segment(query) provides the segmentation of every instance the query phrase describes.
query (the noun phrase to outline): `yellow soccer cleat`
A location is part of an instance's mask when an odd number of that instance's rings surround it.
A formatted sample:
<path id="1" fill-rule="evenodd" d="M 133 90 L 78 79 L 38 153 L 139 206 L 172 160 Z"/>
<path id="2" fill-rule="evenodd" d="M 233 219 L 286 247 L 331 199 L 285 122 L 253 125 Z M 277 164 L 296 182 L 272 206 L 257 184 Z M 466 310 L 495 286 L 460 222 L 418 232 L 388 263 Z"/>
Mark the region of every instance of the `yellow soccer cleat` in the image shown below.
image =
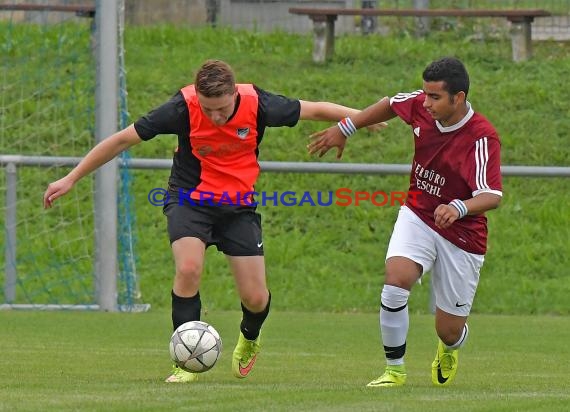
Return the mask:
<path id="1" fill-rule="evenodd" d="M 458 350 L 448 350 L 440 339 L 438 346 L 436 356 L 432 364 L 432 381 L 434 385 L 441 386 L 445 386 L 449 385 L 456 375 L 458 362 Z"/>
<path id="2" fill-rule="evenodd" d="M 387 366 L 383 375 L 367 384 L 367 387 L 372 388 L 386 388 L 390 387 L 401 386 L 405 384 L 407 376 L 404 365 L 400 365 L 396 366 L 392 365 L 391 366 Z"/>
<path id="3" fill-rule="evenodd" d="M 171 375 L 165 379 L 165 382 L 170 383 L 187 383 L 194 382 L 198 380 L 198 375 L 195 373 L 188 372 L 176 366 L 173 366 L 173 370 Z"/>
<path id="4" fill-rule="evenodd" d="M 260 352 L 260 335 L 254 340 L 247 340 L 241 332 L 240 332 L 237 345 L 234 350 L 232 360 L 232 370 L 235 377 L 240 378 L 246 378 L 251 371 L 256 361 L 258 353 Z"/>

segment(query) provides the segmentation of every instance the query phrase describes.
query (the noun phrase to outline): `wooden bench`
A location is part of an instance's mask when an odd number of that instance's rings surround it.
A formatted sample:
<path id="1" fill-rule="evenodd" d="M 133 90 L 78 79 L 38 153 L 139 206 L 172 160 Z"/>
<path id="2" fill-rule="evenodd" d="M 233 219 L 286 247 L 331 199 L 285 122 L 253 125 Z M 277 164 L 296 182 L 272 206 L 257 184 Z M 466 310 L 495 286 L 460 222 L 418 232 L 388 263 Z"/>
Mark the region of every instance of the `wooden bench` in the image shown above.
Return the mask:
<path id="1" fill-rule="evenodd" d="M 532 56 L 531 31 L 531 24 L 535 17 L 544 17 L 552 15 L 548 11 L 540 9 L 527 9 L 511 10 L 475 9 L 342 9 L 320 8 L 290 8 L 289 13 L 308 16 L 313 21 L 314 39 L 313 60 L 319 64 L 331 58 L 334 52 L 334 39 L 335 21 L 339 15 L 346 16 L 402 16 L 425 17 L 496 17 L 505 18 L 512 23 L 511 29 L 512 57 L 515 62 L 527 60 Z"/>
<path id="2" fill-rule="evenodd" d="M 55 5 L 33 4 L 25 4 L 17 3 L 15 4 L 0 4 L 0 10 L 19 11 L 41 11 L 64 12 L 71 12 L 75 13 L 79 17 L 87 17 L 91 18 L 95 16 L 95 6 L 81 5 Z"/>

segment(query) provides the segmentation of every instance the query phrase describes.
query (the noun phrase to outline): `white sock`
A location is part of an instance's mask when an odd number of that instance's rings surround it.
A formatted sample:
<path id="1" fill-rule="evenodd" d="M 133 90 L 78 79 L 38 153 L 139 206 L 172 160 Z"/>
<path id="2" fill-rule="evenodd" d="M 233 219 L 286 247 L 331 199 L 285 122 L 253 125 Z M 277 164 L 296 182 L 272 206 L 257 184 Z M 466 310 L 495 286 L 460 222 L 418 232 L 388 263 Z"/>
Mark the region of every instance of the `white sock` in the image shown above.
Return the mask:
<path id="1" fill-rule="evenodd" d="M 385 285 L 382 289 L 380 315 L 380 327 L 386 358 L 387 365 L 402 365 L 406 347 L 406 341 L 409 325 L 409 317 L 407 304 L 410 293 L 409 291 L 392 285 Z"/>

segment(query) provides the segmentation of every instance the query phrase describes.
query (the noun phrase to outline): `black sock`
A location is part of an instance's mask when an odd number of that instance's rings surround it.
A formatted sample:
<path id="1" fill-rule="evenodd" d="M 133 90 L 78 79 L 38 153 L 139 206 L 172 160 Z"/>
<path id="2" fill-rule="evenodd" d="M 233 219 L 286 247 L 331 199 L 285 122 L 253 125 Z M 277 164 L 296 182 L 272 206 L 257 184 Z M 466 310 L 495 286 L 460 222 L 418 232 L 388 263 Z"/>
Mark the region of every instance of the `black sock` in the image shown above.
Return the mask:
<path id="1" fill-rule="evenodd" d="M 201 304 L 199 291 L 194 297 L 178 297 L 172 290 L 171 294 L 172 298 L 172 318 L 173 330 L 175 330 L 181 325 L 186 322 L 200 320 Z"/>
<path id="2" fill-rule="evenodd" d="M 242 303 L 241 306 L 243 314 L 242 320 L 240 325 L 240 329 L 245 338 L 249 340 L 255 340 L 259 335 L 261 327 L 268 315 L 270 306 L 271 298 L 271 293 L 269 293 L 268 301 L 266 306 L 264 310 L 258 313 L 254 313 L 248 310 Z"/>

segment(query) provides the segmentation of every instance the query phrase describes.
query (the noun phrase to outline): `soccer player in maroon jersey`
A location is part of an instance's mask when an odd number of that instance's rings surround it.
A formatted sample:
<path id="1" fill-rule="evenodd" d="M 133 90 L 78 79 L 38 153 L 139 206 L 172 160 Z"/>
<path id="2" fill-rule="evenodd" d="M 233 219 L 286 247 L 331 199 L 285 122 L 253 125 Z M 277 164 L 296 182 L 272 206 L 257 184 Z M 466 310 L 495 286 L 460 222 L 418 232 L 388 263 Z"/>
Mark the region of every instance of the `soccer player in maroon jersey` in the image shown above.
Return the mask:
<path id="1" fill-rule="evenodd" d="M 348 137 L 360 127 L 398 117 L 411 126 L 415 147 L 410 178 L 410 191 L 420 191 L 414 202 L 408 202 L 401 207 L 390 241 L 386 258 L 384 286 L 381 295 L 380 326 L 387 364 L 383 375 L 369 383 L 367 387 L 388 387 L 404 385 L 406 379 L 404 360 L 409 321 L 407 305 L 412 286 L 427 272 L 431 270 L 436 307 L 435 328 L 439 339 L 436 357 L 432 364 L 432 381 L 437 386 L 449 385 L 457 371 L 458 349 L 464 345 L 468 335 L 467 319 L 472 306 L 486 249 L 487 237 L 487 223 L 484 212 L 498 207 L 502 196 L 502 187 L 500 169 L 500 142 L 497 132 L 487 119 L 474 111 L 467 99 L 469 88 L 469 76 L 462 62 L 455 58 L 447 57 L 430 63 L 423 73 L 423 89 L 408 93 L 400 93 L 390 98 L 386 97 L 357 114 L 339 122 L 337 126 L 315 133 L 308 147 L 310 153 L 322 156 L 333 147 L 337 147 L 337 157 L 341 157 Z"/>
<path id="2" fill-rule="evenodd" d="M 210 59 L 200 67 L 196 75 L 194 84 L 184 87 L 169 100 L 125 128 L 97 144 L 67 176 L 48 185 L 44 198 L 44 207 L 49 208 L 57 198 L 70 191 L 76 182 L 130 147 L 161 134 L 178 134 L 178 146 L 175 152 L 169 182 L 168 200 L 164 206 L 170 240 L 175 262 L 175 274 L 171 293 L 173 329 L 186 322 L 200 319 L 201 305 L 199 289 L 206 248 L 213 244 L 227 256 L 241 302 L 242 316 L 238 341 L 232 357 L 232 371 L 237 378 L 245 378 L 252 369 L 260 349 L 260 329 L 269 312 L 271 296 L 266 284 L 266 279 L 261 222 L 252 194 L 260 170 L 258 162 L 258 147 L 264 135 L 266 127 L 295 126 L 299 120 L 337 121 L 360 111 L 329 102 L 314 102 L 288 98 L 265 91 L 252 84 L 236 84 L 233 70 L 226 62 Z M 197 375 L 175 367 L 167 382 L 191 382 L 197 380 Z M 373 125 L 371 129 L 376 130 L 384 125 Z"/>

